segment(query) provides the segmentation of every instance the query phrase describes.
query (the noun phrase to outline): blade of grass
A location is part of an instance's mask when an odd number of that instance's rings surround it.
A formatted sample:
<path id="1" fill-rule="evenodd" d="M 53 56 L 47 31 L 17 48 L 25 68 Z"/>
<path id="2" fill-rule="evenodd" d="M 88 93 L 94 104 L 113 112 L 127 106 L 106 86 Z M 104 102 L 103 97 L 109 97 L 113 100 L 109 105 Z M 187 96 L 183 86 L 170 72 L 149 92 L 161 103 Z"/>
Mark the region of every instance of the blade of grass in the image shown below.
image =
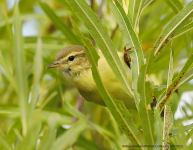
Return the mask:
<path id="1" fill-rule="evenodd" d="M 179 0 L 174 0 L 176 1 L 170 0 L 166 0 L 164 1 L 168 4 L 169 8 L 170 6 L 176 15 L 181 9 L 183 9 L 183 6 Z"/>
<path id="2" fill-rule="evenodd" d="M 4 148 L 1 150 L 13 150 L 13 149 L 10 143 L 5 139 L 4 135 L 0 132 L 0 146 L 1 144 Z"/>
<path id="3" fill-rule="evenodd" d="M 84 0 L 67 0 L 68 3 L 73 10 L 74 12 L 84 24 L 87 28 L 94 39 L 101 50 L 109 65 L 113 71 L 118 80 L 121 84 L 124 90 L 132 97 L 133 97 L 133 92 L 132 92 L 127 78 L 126 73 L 120 60 L 116 50 L 113 43 L 104 27 L 101 22 L 97 16 L 88 5 L 86 1 Z"/>
<path id="4" fill-rule="evenodd" d="M 22 123 L 23 129 L 22 127 L 23 133 L 23 135 L 25 135 L 27 131 L 27 120 L 28 114 L 27 103 L 28 91 L 27 80 L 27 76 L 25 68 L 25 53 L 23 44 L 23 40 L 21 28 L 21 22 L 20 17 L 19 10 L 17 2 L 15 3 L 14 14 L 14 37 L 13 41 L 14 45 L 15 65 L 16 75 L 16 82 L 18 86 L 18 94 L 20 109 Z"/>
<path id="5" fill-rule="evenodd" d="M 38 87 L 39 85 L 42 72 L 43 65 L 42 64 L 42 42 L 41 38 L 38 38 L 37 44 L 37 48 L 34 58 L 33 79 L 32 97 L 31 102 L 31 113 L 33 113 L 34 109 L 35 109 L 38 96 Z"/>
<path id="6" fill-rule="evenodd" d="M 52 21 L 53 24 L 62 32 L 64 36 L 68 37 L 67 40 L 68 40 L 73 44 L 77 44 L 77 45 L 81 44 L 79 40 L 67 25 L 61 21 L 61 20 L 48 5 L 44 2 L 41 2 L 40 0 L 38 1 L 41 7 L 47 15 Z"/>
<path id="7" fill-rule="evenodd" d="M 7 141 L 7 142 L 11 143 L 15 143 L 15 142 L 17 139 L 18 138 L 16 134 L 15 133 L 16 128 L 17 130 L 21 131 L 22 125 L 21 124 L 21 120 L 18 116 L 18 118 L 16 118 L 13 124 L 6 135 L 5 138 Z M 0 148 L 1 150 L 1 146 Z"/>
<path id="8" fill-rule="evenodd" d="M 18 90 L 15 79 L 12 72 L 9 68 L 7 63 L 6 62 L 6 61 L 1 53 L 0 54 L 0 63 L 1 65 L 4 69 L 7 75 L 7 78 L 9 82 L 10 82 L 16 92 L 18 92 Z"/>
<path id="9" fill-rule="evenodd" d="M 103 85 L 102 81 L 97 68 L 97 64 L 99 57 L 97 52 L 92 43 L 89 39 L 85 38 L 79 30 L 75 25 L 75 23 L 71 18 L 71 21 L 76 32 L 80 37 L 86 48 L 86 50 L 87 56 L 90 61 L 92 65 L 92 69 L 91 67 L 93 77 L 99 91 L 99 92 L 103 98 L 103 101 L 104 99 L 106 105 L 110 111 L 114 118 L 125 134 L 129 139 L 133 145 L 142 145 L 143 142 L 140 134 L 137 128 L 134 123 L 132 118 L 129 112 L 124 105 L 124 103 L 120 101 L 115 100 L 112 96 L 109 95 L 106 89 Z M 143 149 L 142 147 L 139 148 Z"/>
<path id="10" fill-rule="evenodd" d="M 105 128 L 91 122 L 89 122 L 89 126 L 90 125 L 89 127 L 92 129 L 94 129 L 102 135 L 108 142 L 113 143 L 116 145 L 116 149 L 121 150 L 121 145 L 119 144 L 117 140 L 117 136 L 115 135 L 107 129 L 105 129 Z"/>
<path id="11" fill-rule="evenodd" d="M 38 148 L 38 150 L 48 150 L 51 146 L 53 142 L 54 141 L 56 136 L 56 131 L 55 133 L 57 125 L 59 120 L 58 119 L 58 115 L 52 114 L 53 115 L 49 116 L 48 121 L 48 125 L 49 127 L 44 133 L 43 139 L 42 139 L 40 144 Z"/>
<path id="12" fill-rule="evenodd" d="M 82 132 L 82 131 L 86 129 L 87 127 L 85 120 L 78 120 L 75 124 L 58 138 L 55 140 L 53 144 L 50 148 L 50 150 L 63 150 L 67 148 L 74 143 Z"/>
<path id="13" fill-rule="evenodd" d="M 35 149 L 36 147 L 37 141 L 39 134 L 42 124 L 41 125 L 42 117 L 42 111 L 40 110 L 36 110 L 30 118 L 28 124 L 29 124 L 28 126 L 28 130 L 25 136 L 23 136 L 21 140 L 17 146 L 16 145 L 16 150 L 23 150 L 27 148 L 30 149 Z"/>
<path id="14" fill-rule="evenodd" d="M 80 135 L 80 136 L 76 143 L 75 142 L 75 146 L 79 146 L 77 147 L 90 150 L 98 150 L 101 148 L 93 141 L 89 140 L 84 137 L 85 136 Z"/>
<path id="15" fill-rule="evenodd" d="M 175 34 L 174 30 L 175 31 L 182 23 L 183 25 L 183 21 L 190 17 L 190 15 L 193 11 L 193 2 L 191 2 L 185 6 L 178 14 L 173 17 L 173 18 L 168 24 L 162 32 L 157 40 L 154 45 L 155 51 L 154 56 L 157 57 L 162 49 L 166 44 Z"/>

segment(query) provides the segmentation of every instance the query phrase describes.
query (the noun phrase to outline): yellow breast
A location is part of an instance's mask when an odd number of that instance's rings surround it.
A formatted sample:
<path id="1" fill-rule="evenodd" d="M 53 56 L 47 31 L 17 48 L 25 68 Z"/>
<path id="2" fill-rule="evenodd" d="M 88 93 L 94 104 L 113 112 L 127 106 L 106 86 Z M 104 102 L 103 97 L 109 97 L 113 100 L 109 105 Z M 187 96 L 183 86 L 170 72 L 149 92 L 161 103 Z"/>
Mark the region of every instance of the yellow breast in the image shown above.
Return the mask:
<path id="1" fill-rule="evenodd" d="M 106 61 L 101 51 L 99 50 L 98 49 L 98 53 L 100 57 L 100 58 L 98 62 L 98 69 L 104 85 L 108 92 L 112 95 L 118 100 L 120 100 L 124 102 L 127 108 L 135 108 L 134 100 L 127 94 L 121 86 L 119 82 L 115 76 L 113 72 Z M 86 100 L 105 106 L 105 104 L 101 96 L 98 91 L 92 75 L 91 69 L 84 71 L 81 72 L 80 76 L 74 77 L 74 82 L 80 93 Z M 128 76 L 128 79 L 131 84 L 131 73 L 130 69 L 126 64 L 124 61 L 123 53 L 122 52 L 118 52 L 119 57 L 120 57 L 125 69 Z"/>

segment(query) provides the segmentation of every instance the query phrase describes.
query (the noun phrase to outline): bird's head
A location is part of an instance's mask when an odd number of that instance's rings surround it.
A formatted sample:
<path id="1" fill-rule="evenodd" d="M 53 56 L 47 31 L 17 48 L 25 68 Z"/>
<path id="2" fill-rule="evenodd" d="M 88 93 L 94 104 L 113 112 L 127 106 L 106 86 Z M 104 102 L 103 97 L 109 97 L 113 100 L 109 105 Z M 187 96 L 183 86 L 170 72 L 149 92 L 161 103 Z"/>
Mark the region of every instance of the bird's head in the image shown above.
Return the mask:
<path id="1" fill-rule="evenodd" d="M 89 69 L 90 69 L 91 66 L 89 60 L 87 58 L 85 50 L 85 47 L 78 45 L 73 45 L 65 48 L 58 52 L 58 54 L 56 55 L 54 63 L 48 66 L 47 65 L 47 69 L 52 68 L 56 68 L 56 67 L 60 69 L 64 75 L 71 76 L 71 77 L 75 76 L 79 76 L 82 70 L 83 71 Z"/>

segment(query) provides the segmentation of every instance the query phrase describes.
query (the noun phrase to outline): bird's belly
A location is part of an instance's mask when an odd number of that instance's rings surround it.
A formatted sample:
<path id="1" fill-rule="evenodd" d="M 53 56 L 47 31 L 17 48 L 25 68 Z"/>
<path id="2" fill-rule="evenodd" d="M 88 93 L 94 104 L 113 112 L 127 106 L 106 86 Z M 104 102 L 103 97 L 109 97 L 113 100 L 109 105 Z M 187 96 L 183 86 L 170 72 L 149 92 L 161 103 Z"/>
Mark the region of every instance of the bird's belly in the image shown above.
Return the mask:
<path id="1" fill-rule="evenodd" d="M 75 84 L 78 89 L 78 90 L 83 97 L 88 101 L 93 102 L 100 105 L 106 106 L 106 105 L 102 97 L 99 92 L 95 83 L 91 75 L 91 77 L 90 77 L 88 72 L 87 71 L 87 76 L 85 75 L 81 77 L 83 78 L 76 80 L 75 79 Z M 128 95 L 122 87 L 119 82 L 114 75 L 108 78 L 109 79 L 102 78 L 103 83 L 109 94 L 113 96 L 115 99 L 123 101 L 126 107 L 129 108 L 135 108 L 135 103 L 133 99 Z M 109 82 L 110 81 L 112 82 Z"/>
<path id="2" fill-rule="evenodd" d="M 115 76 L 113 72 L 106 61 L 103 55 L 99 51 L 100 58 L 98 64 L 98 69 L 103 83 L 109 94 L 113 96 L 115 99 L 123 101 L 126 107 L 129 108 L 135 108 L 135 104 L 134 99 L 129 96 L 122 87 L 121 85 Z M 92 76 L 92 73 L 90 68 L 89 70 L 81 72 L 81 76 L 75 78 L 74 82 L 80 93 L 86 100 L 92 102 L 105 106 L 105 102 L 104 102 L 102 97 L 99 93 L 96 85 Z M 130 69 L 126 65 L 123 59 L 123 54 L 121 54 L 120 58 L 122 58 L 123 63 L 128 76 L 128 80 L 131 84 L 131 74 Z"/>

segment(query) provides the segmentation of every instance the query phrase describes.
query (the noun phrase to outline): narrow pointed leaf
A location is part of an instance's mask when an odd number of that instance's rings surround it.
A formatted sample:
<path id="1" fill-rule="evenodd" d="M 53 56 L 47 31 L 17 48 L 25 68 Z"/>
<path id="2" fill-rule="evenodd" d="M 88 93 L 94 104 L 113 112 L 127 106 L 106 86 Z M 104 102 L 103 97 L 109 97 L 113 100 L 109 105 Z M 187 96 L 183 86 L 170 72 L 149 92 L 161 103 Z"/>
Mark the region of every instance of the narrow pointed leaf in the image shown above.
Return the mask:
<path id="1" fill-rule="evenodd" d="M 166 104 L 170 99 L 173 93 L 177 88 L 184 77 L 190 70 L 191 68 L 192 70 L 193 64 L 193 54 L 192 54 L 187 61 L 185 65 L 182 69 L 178 75 L 172 82 L 165 92 L 163 93 L 161 97 L 158 101 L 156 108 L 157 109 L 158 109 L 160 113 L 161 113 Z"/>
<path id="2" fill-rule="evenodd" d="M 136 0 L 135 3 L 135 8 L 133 18 L 133 23 L 134 31 L 136 32 L 138 30 L 139 26 L 139 20 L 142 10 L 145 0 Z"/>
<path id="3" fill-rule="evenodd" d="M 140 134 L 137 128 L 134 123 L 131 115 L 124 105 L 125 104 L 121 101 L 118 101 L 108 94 L 108 93 L 101 80 L 97 67 L 97 63 L 99 58 L 98 54 L 96 50 L 89 39 L 85 38 L 75 25 L 74 21 L 71 19 L 73 26 L 77 34 L 78 35 L 79 35 L 86 48 L 86 50 L 87 56 L 90 61 L 92 65 L 92 73 L 94 80 L 101 95 L 102 96 L 105 103 L 108 108 L 116 121 L 125 134 L 129 139 L 133 145 L 141 145 L 143 142 Z"/>
<path id="4" fill-rule="evenodd" d="M 190 23 L 186 25 L 182 28 L 179 30 L 177 30 L 174 36 L 174 38 L 178 38 L 177 37 L 184 34 L 193 29 L 193 22 Z"/>
<path id="5" fill-rule="evenodd" d="M 162 139 L 163 135 L 162 137 L 163 129 L 163 123 L 160 115 L 158 111 L 155 109 L 154 112 L 155 116 L 154 129 L 155 144 L 156 145 L 162 145 Z M 161 146 L 160 148 L 156 147 L 154 147 L 154 150 L 161 150 Z"/>
<path id="6" fill-rule="evenodd" d="M 146 64 L 141 66 L 140 70 L 140 74 L 138 80 L 138 91 L 140 98 L 139 106 L 138 107 L 140 118 L 141 118 L 142 126 L 143 131 L 145 140 L 145 144 L 150 145 L 155 145 L 154 136 L 154 131 L 153 127 L 154 121 L 154 116 L 153 111 L 149 109 L 149 104 L 153 102 L 153 95 L 152 84 L 151 86 L 149 82 L 146 82 L 146 76 L 148 65 L 149 60 L 152 52 L 151 48 L 147 53 Z"/>
<path id="7" fill-rule="evenodd" d="M 0 63 L 5 70 L 7 75 L 7 78 L 14 88 L 16 92 L 18 91 L 17 84 L 16 86 L 16 81 L 14 77 L 12 71 L 11 73 L 11 69 L 10 71 L 8 65 L 6 62 L 6 61 L 1 53 L 0 54 Z"/>
<path id="8" fill-rule="evenodd" d="M 128 15 L 128 16 L 130 20 L 131 24 L 133 24 L 133 22 L 134 10 L 136 1 L 134 0 L 130 0 L 129 2 Z"/>
<path id="9" fill-rule="evenodd" d="M 38 38 L 37 43 L 37 48 L 36 53 L 34 57 L 34 65 L 33 78 L 34 76 L 33 81 L 32 95 L 31 106 L 31 113 L 35 108 L 38 96 L 38 88 L 42 72 L 43 67 L 42 64 L 42 42 L 41 38 Z"/>
<path id="10" fill-rule="evenodd" d="M 23 127 L 23 134 L 26 134 L 27 130 L 27 118 L 28 112 L 27 105 L 28 95 L 27 77 L 25 68 L 25 53 L 23 44 L 23 40 L 21 28 L 21 22 L 20 18 L 19 9 L 17 3 L 15 3 L 14 14 L 14 46 L 15 64 L 16 76 L 16 80 L 18 87 L 18 94 L 21 114 L 21 118 Z"/>
<path id="11" fill-rule="evenodd" d="M 51 146 L 54 140 L 55 140 L 56 132 L 55 133 L 58 121 L 58 116 L 53 114 L 54 115 L 52 115 L 48 118 L 48 122 L 49 128 L 45 131 L 44 136 L 44 137 L 41 141 L 40 146 L 39 144 L 38 150 L 48 150 Z"/>
<path id="12" fill-rule="evenodd" d="M 180 86 L 184 83 L 192 79 L 193 79 L 193 67 L 192 69 L 187 72 L 187 73 L 181 81 L 178 86 L 179 87 Z"/>
<path id="13" fill-rule="evenodd" d="M 162 49 L 166 44 L 175 34 L 175 30 L 179 27 L 180 27 L 180 25 L 184 23 L 182 22 L 189 18 L 193 11 L 193 2 L 191 2 L 185 6 L 178 14 L 173 17 L 173 18 L 168 24 L 162 32 L 157 40 L 154 45 L 155 51 L 154 56 L 157 57 Z"/>
<path id="14" fill-rule="evenodd" d="M 155 0 L 146 0 L 143 5 L 143 9 L 144 9 L 154 1 Z"/>
<path id="15" fill-rule="evenodd" d="M 0 147 L 3 147 L 4 150 L 13 150 L 12 146 L 6 139 L 2 133 L 0 131 Z"/>
<path id="16" fill-rule="evenodd" d="M 56 139 L 53 144 L 49 149 L 52 150 L 62 150 L 66 149 L 75 142 L 83 130 L 86 129 L 87 126 L 85 121 L 83 120 L 78 120 L 78 122 L 77 122 L 69 129 L 58 138 L 57 137 L 57 141 Z"/>
<path id="17" fill-rule="evenodd" d="M 119 58 L 116 50 L 112 41 L 108 35 L 107 31 L 106 30 L 97 16 L 88 5 L 86 1 L 84 0 L 67 0 L 68 3 L 74 12 L 84 24 L 87 28 L 94 39 L 101 50 L 109 65 L 113 71 L 118 80 L 121 84 L 125 91 L 132 97 L 133 97 L 133 93 L 131 90 L 129 83 L 127 79 L 126 73 L 121 62 Z"/>
<path id="18" fill-rule="evenodd" d="M 53 24 L 62 32 L 64 36 L 68 37 L 67 40 L 68 40 L 73 44 L 80 44 L 80 41 L 79 40 L 67 25 L 64 23 L 62 21 L 49 6 L 44 2 L 39 1 L 41 7 L 50 19 L 51 19 Z"/>
<path id="19" fill-rule="evenodd" d="M 16 148 L 16 150 L 21 150 L 26 149 L 27 146 L 28 148 L 29 149 L 34 149 L 36 148 L 37 140 L 37 139 L 33 137 L 38 137 L 39 135 L 40 130 L 42 125 L 41 123 L 42 119 L 42 111 L 40 110 L 36 110 L 30 118 L 28 124 L 29 124 L 28 126 L 28 130 L 25 136 L 24 135 L 22 139 L 19 143 Z"/>
<path id="20" fill-rule="evenodd" d="M 173 1 L 175 0 L 165 0 L 165 1 L 168 5 L 169 6 L 171 7 L 175 14 L 177 14 L 182 8 L 183 10 L 183 6 L 182 3 L 178 0 Z"/>
<path id="21" fill-rule="evenodd" d="M 139 100 L 137 92 L 137 81 L 139 73 L 139 66 L 143 64 L 144 64 L 143 52 L 139 40 L 134 31 L 131 24 L 129 19 L 125 12 L 121 6 L 121 4 L 116 0 L 109 0 L 110 7 L 116 18 L 122 32 L 125 45 L 129 42 L 129 46 L 134 47 L 130 55 L 131 56 L 132 64 L 131 62 L 132 78 L 132 87 L 134 91 L 134 94 L 136 105 L 138 101 Z"/>
<path id="22" fill-rule="evenodd" d="M 193 123 L 185 126 L 183 126 L 183 130 L 184 132 L 188 130 L 193 129 Z M 180 133 L 180 132 L 179 128 L 177 128 L 173 130 L 170 134 L 171 137 L 176 135 Z"/>

